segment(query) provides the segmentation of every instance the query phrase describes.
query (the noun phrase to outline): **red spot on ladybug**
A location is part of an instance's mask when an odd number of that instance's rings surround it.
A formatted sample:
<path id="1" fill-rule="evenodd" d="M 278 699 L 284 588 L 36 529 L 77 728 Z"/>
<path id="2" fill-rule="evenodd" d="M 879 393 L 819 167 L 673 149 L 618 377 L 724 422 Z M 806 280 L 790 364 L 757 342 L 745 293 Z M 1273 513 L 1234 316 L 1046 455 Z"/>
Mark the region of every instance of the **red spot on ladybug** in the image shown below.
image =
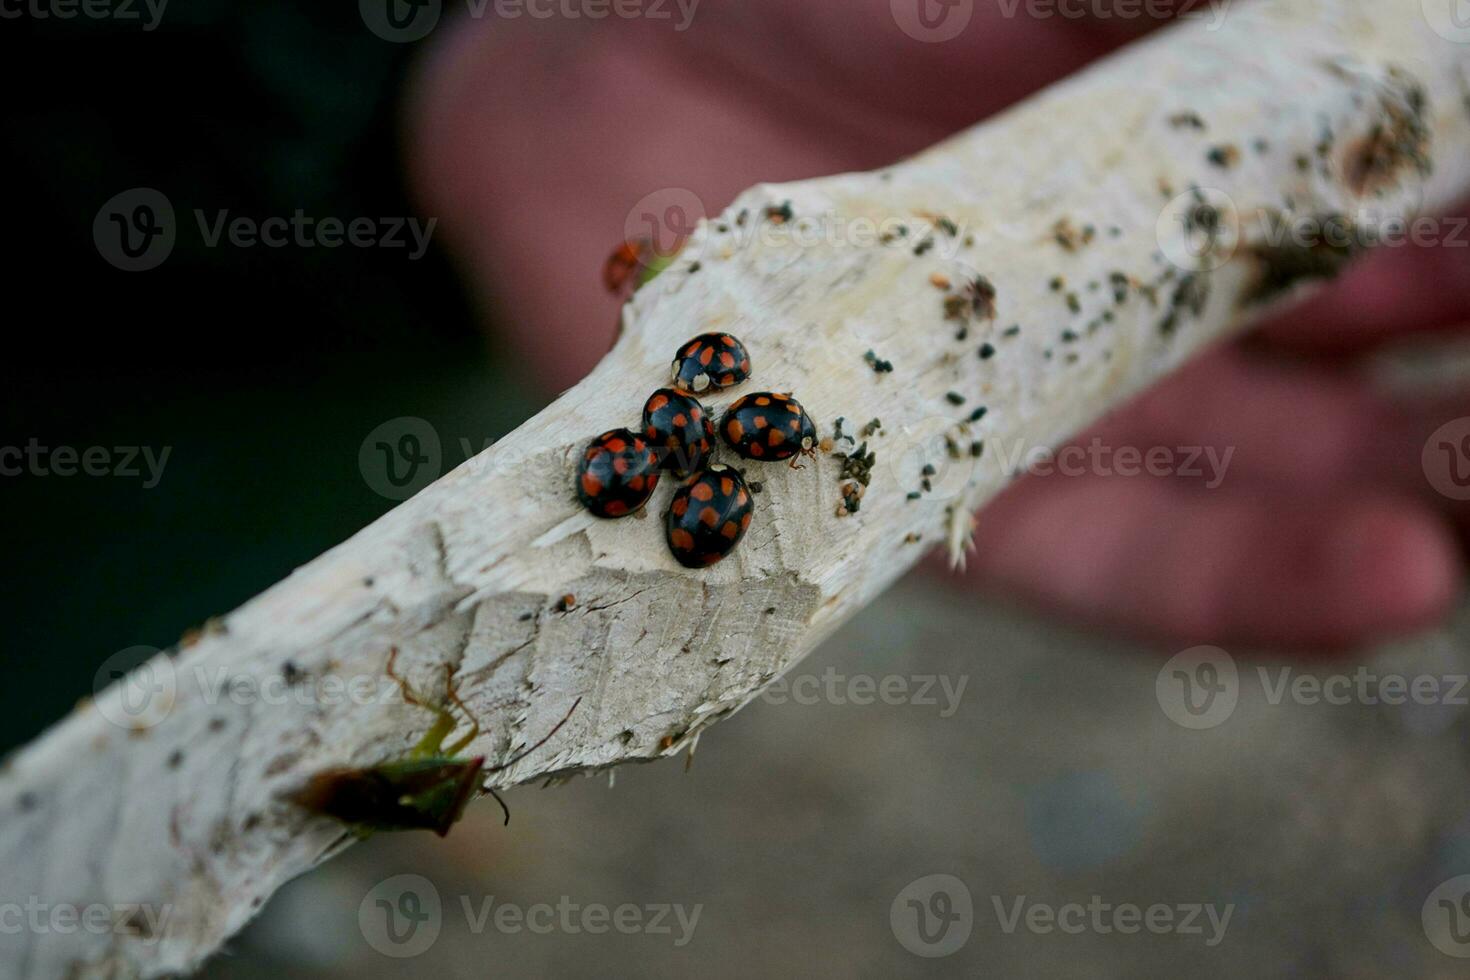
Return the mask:
<path id="1" fill-rule="evenodd" d="M 595 516 L 610 518 L 621 517 L 631 513 L 643 506 L 656 487 L 659 477 L 656 454 L 645 440 L 627 429 L 615 429 L 602 434 L 592 441 L 579 460 L 575 487 L 579 501 Z"/>
<path id="2" fill-rule="evenodd" d="M 698 472 L 677 490 L 666 518 L 667 540 L 672 554 L 684 566 L 694 568 L 706 567 L 723 559 L 738 544 L 750 522 L 753 509 L 752 499 L 746 490 L 744 479 L 734 469 L 714 463 L 708 469 Z"/>
<path id="3" fill-rule="evenodd" d="M 744 382 L 750 374 L 750 359 L 744 347 L 738 339 L 728 334 L 711 334 L 697 336 L 683 347 L 671 364 L 671 382 L 679 390 L 700 393 L 712 387 L 723 388 Z M 722 366 L 719 375 L 712 374 L 710 370 L 715 362 Z"/>

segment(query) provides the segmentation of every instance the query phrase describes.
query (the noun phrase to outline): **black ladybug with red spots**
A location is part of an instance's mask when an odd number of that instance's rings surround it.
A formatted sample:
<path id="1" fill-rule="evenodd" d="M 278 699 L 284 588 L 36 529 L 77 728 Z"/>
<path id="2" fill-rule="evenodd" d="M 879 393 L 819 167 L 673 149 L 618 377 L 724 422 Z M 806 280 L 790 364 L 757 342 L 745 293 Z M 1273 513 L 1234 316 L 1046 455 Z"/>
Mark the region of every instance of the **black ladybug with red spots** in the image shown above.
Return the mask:
<path id="1" fill-rule="evenodd" d="M 717 563 L 730 553 L 744 536 L 753 515 L 753 498 L 740 472 L 721 464 L 714 464 L 697 473 L 675 492 L 666 520 L 667 542 L 676 560 L 686 567 L 701 568 Z"/>
<path id="2" fill-rule="evenodd" d="M 801 404 L 788 394 L 773 392 L 759 392 L 744 396 L 730 405 L 720 422 L 719 429 L 726 443 L 742 457 L 760 461 L 774 461 L 790 459 L 795 467 L 797 455 L 814 456 L 817 437 L 816 426 Z"/>
<path id="3" fill-rule="evenodd" d="M 640 436 L 625 428 L 611 430 L 600 435 L 587 446 L 579 460 L 576 479 L 576 492 L 581 503 L 596 516 L 607 518 L 623 517 L 636 511 L 646 503 L 656 487 L 660 476 L 657 457 L 651 446 Z"/>
<path id="4" fill-rule="evenodd" d="M 644 436 L 659 456 L 660 465 L 681 477 L 703 468 L 715 446 L 714 421 L 696 398 L 668 388 L 662 388 L 655 391 L 646 402 L 643 411 Z"/>
<path id="5" fill-rule="evenodd" d="M 671 383 L 682 391 L 701 393 L 711 388 L 726 388 L 739 384 L 749 377 L 751 370 L 750 358 L 743 344 L 731 334 L 708 333 L 694 337 L 683 345 L 673 360 L 671 368 Z"/>

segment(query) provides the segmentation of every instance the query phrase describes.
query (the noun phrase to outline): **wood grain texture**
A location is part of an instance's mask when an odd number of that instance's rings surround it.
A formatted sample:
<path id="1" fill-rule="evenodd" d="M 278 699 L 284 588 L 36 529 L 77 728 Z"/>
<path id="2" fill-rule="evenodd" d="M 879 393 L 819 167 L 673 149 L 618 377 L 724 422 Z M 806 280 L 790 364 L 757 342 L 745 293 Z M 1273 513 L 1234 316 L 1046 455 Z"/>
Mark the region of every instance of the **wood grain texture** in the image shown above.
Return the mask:
<path id="1" fill-rule="evenodd" d="M 1218 32 L 1190 23 L 1139 44 L 990 122 L 886 170 L 752 189 L 699 230 L 676 262 L 628 302 L 619 344 L 587 379 L 493 447 L 146 669 L 155 695 L 142 711 L 123 703 L 130 685 L 113 686 L 10 759 L 0 777 L 0 902 L 143 904 L 165 916 L 153 926 L 139 916 L 104 934 L 28 930 L 0 936 L 0 974 L 17 977 L 158 975 L 192 968 L 246 922 L 275 889 L 340 847 L 343 828 L 284 803 L 281 797 L 327 767 L 376 763 L 406 750 L 434 719 L 402 701 L 382 670 L 391 647 L 419 691 L 438 691 L 449 674 L 483 730 L 470 749 L 493 766 L 538 740 L 583 699 L 557 737 L 494 779 L 501 786 L 684 752 L 710 723 L 737 710 L 941 541 L 961 555 L 975 510 L 1011 478 L 1001 463 L 1019 448 L 1053 446 L 1301 287 L 1301 276 L 1334 268 L 1341 256 L 1267 242 L 1261 216 L 1406 215 L 1435 210 L 1470 190 L 1470 49 L 1435 34 L 1416 0 L 1279 0 L 1235 7 Z M 705 402 L 716 410 L 748 390 L 794 391 L 827 436 L 840 416 L 850 434 L 875 417 L 884 425 L 866 441 L 878 457 L 859 513 L 838 517 L 842 459 L 825 453 L 801 469 L 753 463 L 747 474 L 764 485 L 748 535 L 732 557 L 705 572 L 682 569 L 665 549 L 661 517 L 674 485 L 666 479 L 643 517 L 601 522 L 579 510 L 571 486 L 577 452 L 597 432 L 632 422 L 682 340 L 710 329 L 738 334 L 755 362 L 752 382 Z M 765 210 L 790 202 L 791 220 L 776 224 Z M 866 351 L 894 368 L 875 372 Z"/>

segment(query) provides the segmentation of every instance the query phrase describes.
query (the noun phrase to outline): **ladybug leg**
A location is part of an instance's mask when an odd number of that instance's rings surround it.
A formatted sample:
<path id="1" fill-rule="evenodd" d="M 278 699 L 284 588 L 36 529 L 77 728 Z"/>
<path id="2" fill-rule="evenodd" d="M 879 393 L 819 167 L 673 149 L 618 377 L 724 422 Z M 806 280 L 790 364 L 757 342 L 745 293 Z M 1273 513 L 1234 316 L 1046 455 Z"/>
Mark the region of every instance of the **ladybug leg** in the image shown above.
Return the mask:
<path id="1" fill-rule="evenodd" d="M 814 459 L 816 458 L 816 449 L 808 447 L 801 450 L 797 455 L 792 457 L 789 466 L 793 469 L 802 469 L 805 467 L 798 461 L 804 457 Z"/>

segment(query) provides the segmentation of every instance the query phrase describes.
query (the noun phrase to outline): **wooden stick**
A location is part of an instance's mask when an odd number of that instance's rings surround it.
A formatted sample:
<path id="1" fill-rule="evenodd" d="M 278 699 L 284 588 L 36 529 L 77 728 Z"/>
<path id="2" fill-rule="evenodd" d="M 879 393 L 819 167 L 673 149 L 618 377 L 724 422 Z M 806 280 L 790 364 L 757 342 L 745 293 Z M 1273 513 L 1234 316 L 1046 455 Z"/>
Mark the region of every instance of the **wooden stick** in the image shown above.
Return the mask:
<path id="1" fill-rule="evenodd" d="M 432 712 L 405 703 L 382 672 L 390 647 L 417 691 L 437 691 L 446 667 L 483 731 L 466 750 L 493 767 L 552 731 L 579 697 L 582 705 L 548 743 L 492 777 L 497 787 L 681 752 L 711 723 L 737 710 L 941 541 L 962 555 L 974 511 L 1006 483 L 1018 450 L 1054 446 L 1181 362 L 1342 265 L 1353 245 L 1298 239 L 1303 221 L 1357 232 L 1385 217 L 1432 212 L 1470 190 L 1470 44 L 1455 43 L 1416 0 L 1277 0 L 1233 7 L 1219 31 L 1189 23 L 1142 42 L 994 120 L 883 171 L 751 189 L 694 235 L 684 253 L 626 305 L 622 339 L 590 377 L 499 443 L 204 632 L 103 692 L 10 759 L 0 778 L 0 903 L 138 908 L 105 931 L 34 928 L 0 934 L 0 974 L 12 977 L 161 975 L 194 967 L 248 920 L 276 888 L 338 848 L 344 828 L 284 800 L 315 773 L 395 758 L 435 722 Z M 709 329 L 736 333 L 753 355 L 755 378 L 741 390 L 793 391 L 829 437 L 839 416 L 850 434 L 881 418 L 864 440 L 875 458 L 859 512 L 840 517 L 844 459 L 826 453 L 802 469 L 753 463 L 748 476 L 764 484 L 749 534 L 733 556 L 705 572 L 682 569 L 666 551 L 661 521 L 673 484 L 662 485 L 644 517 L 599 522 L 579 510 L 571 486 L 576 454 L 593 434 L 634 421 L 682 340 Z"/>

